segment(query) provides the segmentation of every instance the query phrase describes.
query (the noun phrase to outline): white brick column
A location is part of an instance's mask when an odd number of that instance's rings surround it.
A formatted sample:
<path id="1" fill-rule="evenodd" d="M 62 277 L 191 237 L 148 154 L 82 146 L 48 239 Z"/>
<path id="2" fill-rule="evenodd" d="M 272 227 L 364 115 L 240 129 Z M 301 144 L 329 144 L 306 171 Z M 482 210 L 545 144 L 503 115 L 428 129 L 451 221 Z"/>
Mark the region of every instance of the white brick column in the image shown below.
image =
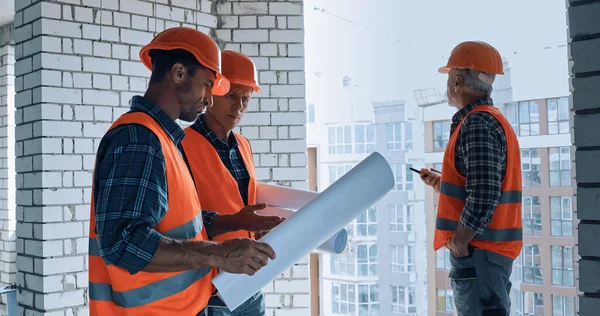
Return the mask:
<path id="1" fill-rule="evenodd" d="M 15 138 L 14 113 L 15 109 L 14 84 L 14 54 L 13 27 L 12 23 L 0 27 L 0 284 L 5 285 L 16 281 L 16 238 L 15 231 L 16 227 L 15 200 Z M 4 304 L 4 296 L 2 300 Z"/>
<path id="2" fill-rule="evenodd" d="M 127 110 L 131 95 L 144 93 L 150 72 L 139 61 L 138 53 L 141 46 L 150 41 L 156 30 L 182 25 L 194 27 L 211 34 L 252 56 L 260 68 L 265 90 L 258 97 L 244 121 L 242 132 L 251 139 L 260 179 L 306 188 L 306 175 L 302 14 L 301 2 L 224 2 L 217 6 L 206 0 L 20 0 L 15 4 L 15 66 L 16 114 L 17 226 L 18 298 L 22 311 L 27 311 L 27 315 L 87 315 L 87 241 L 89 222 L 90 189 L 95 152 L 101 138 L 111 122 Z M 309 304 L 307 260 L 289 271 L 271 285 L 270 291 L 284 294 L 269 297 L 269 307 L 286 307 L 275 311 L 276 315 L 306 315 Z M 236 20 L 255 29 L 225 30 L 223 24 L 226 19 Z M 217 19 L 217 13 L 227 15 Z M 292 310 L 291 306 L 303 308 Z"/>
<path id="3" fill-rule="evenodd" d="M 146 91 L 149 72 L 138 59 L 139 48 L 153 38 L 155 26 L 159 31 L 167 27 L 184 25 L 194 27 L 198 15 L 200 29 L 205 32 L 216 25 L 216 19 L 211 13 L 211 2 L 201 1 L 196 15 L 196 0 L 174 0 L 154 1 L 122 0 L 82 0 L 42 1 L 20 0 L 16 2 L 15 31 L 17 134 L 17 234 L 19 302 L 28 315 L 87 315 L 87 261 L 91 184 L 95 152 L 101 138 L 113 120 L 128 110 L 131 96 Z"/>
<path id="4" fill-rule="evenodd" d="M 241 133 L 250 139 L 254 151 L 258 177 L 261 181 L 307 189 L 306 121 L 306 114 L 304 62 L 304 44 L 303 9 L 301 1 L 276 1 L 220 1 L 216 6 L 218 25 L 215 35 L 222 48 L 239 51 L 250 56 L 258 68 L 263 91 L 255 97 L 250 108 L 241 123 Z M 310 287 L 307 257 L 264 289 L 268 311 L 267 315 L 283 316 L 292 315 L 304 316 L 309 315 L 310 299 L 309 293 Z"/>

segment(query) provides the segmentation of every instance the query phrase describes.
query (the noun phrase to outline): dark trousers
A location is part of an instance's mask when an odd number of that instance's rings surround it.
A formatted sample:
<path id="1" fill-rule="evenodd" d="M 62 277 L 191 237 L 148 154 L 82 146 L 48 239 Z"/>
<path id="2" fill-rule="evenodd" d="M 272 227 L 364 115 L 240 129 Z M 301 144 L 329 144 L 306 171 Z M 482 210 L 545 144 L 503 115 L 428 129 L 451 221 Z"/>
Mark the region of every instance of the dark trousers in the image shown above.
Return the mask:
<path id="1" fill-rule="evenodd" d="M 469 247 L 469 256 L 463 257 L 457 257 L 450 255 L 451 269 L 450 275 L 454 298 L 454 303 L 459 316 L 508 316 L 510 313 L 511 302 L 510 301 L 510 293 L 512 284 L 509 280 L 512 271 L 513 259 L 504 256 L 496 253 L 476 248 Z"/>

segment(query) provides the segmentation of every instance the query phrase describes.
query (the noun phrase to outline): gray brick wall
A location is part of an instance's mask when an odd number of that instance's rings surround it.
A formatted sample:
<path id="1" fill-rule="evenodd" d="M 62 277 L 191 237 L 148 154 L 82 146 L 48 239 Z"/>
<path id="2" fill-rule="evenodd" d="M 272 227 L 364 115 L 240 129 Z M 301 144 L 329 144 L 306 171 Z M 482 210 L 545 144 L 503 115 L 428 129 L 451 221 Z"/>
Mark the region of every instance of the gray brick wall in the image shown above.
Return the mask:
<path id="1" fill-rule="evenodd" d="M 13 27 L 12 23 L 0 27 L 0 284 L 5 285 L 16 281 L 16 235 L 15 174 L 14 161 L 15 157 L 14 108 L 14 54 Z"/>
<path id="2" fill-rule="evenodd" d="M 597 315 L 600 308 L 600 249 L 597 243 L 600 236 L 600 174 L 598 167 L 600 160 L 600 137 L 598 137 L 598 127 L 600 123 L 600 51 L 600 1 L 580 0 L 570 0 L 568 9 L 569 23 L 569 34 L 571 38 L 570 55 L 572 94 L 572 102 L 574 113 L 574 143 L 576 147 L 575 159 L 576 163 L 577 203 L 577 216 L 579 220 L 577 241 L 580 260 L 578 266 L 578 290 L 583 293 L 579 301 L 579 315 L 586 316 Z"/>
<path id="3" fill-rule="evenodd" d="M 264 91 L 256 96 L 240 129 L 252 142 L 259 180 L 303 188 L 307 186 L 306 155 L 302 5 L 300 1 L 287 3 L 272 1 L 140 0 L 18 0 L 16 4 L 15 26 L 16 158 L 17 282 L 22 289 L 17 293 L 21 311 L 28 315 L 87 315 L 87 244 L 91 179 L 96 149 L 102 136 L 113 120 L 126 111 L 131 95 L 143 93 L 147 85 L 149 72 L 139 61 L 138 50 L 151 39 L 156 31 L 179 25 L 195 27 L 219 40 L 222 48 L 240 50 L 252 56 L 260 71 Z M 309 303 L 308 258 L 267 286 L 269 314 L 278 316 L 307 315 Z M 241 29 L 231 30 L 228 25 L 237 24 Z"/>

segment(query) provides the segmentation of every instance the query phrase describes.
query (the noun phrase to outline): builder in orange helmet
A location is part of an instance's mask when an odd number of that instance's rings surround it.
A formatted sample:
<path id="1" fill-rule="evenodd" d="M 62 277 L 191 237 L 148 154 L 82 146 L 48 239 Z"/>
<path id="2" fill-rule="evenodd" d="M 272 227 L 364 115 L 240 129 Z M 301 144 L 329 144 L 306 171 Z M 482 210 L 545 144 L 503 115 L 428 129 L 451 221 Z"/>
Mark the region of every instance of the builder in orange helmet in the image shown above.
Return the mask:
<path id="1" fill-rule="evenodd" d="M 252 212 L 265 207 L 260 205 L 240 205 L 242 218 L 237 215 L 219 215 L 205 212 L 198 198 L 192 177 L 181 152 L 181 142 L 186 134 L 175 120 L 193 122 L 204 109 L 212 105 L 212 95 L 224 95 L 228 92 L 230 83 L 221 73 L 220 50 L 214 41 L 206 34 L 190 28 L 175 27 L 160 33 L 140 51 L 141 61 L 152 71 L 149 86 L 144 96 L 134 96 L 131 101 L 131 110 L 117 119 L 99 144 L 93 180 L 89 253 L 89 306 L 91 315 L 205 315 L 205 307 L 214 290 L 211 281 L 218 269 L 233 273 L 253 274 L 275 257 L 273 249 L 266 244 L 249 238 L 229 240 L 218 243 L 209 241 L 209 236 L 239 229 L 257 230 L 268 229 L 279 223 L 280 218 L 260 217 Z"/>
<path id="2" fill-rule="evenodd" d="M 197 188 L 199 199 L 204 207 L 210 209 L 219 209 L 221 214 L 239 214 L 238 218 L 243 219 L 247 216 L 254 217 L 252 210 L 240 215 L 239 210 L 248 205 L 256 204 L 256 193 L 257 181 L 251 147 L 247 138 L 232 131 L 237 127 L 247 110 L 253 93 L 261 91 L 255 66 L 251 59 L 241 53 L 233 51 L 222 51 L 222 73 L 231 83 L 230 91 L 223 96 L 215 96 L 213 106 L 207 108 L 205 114 L 201 114 L 193 125 L 185 129 L 186 137 L 182 143 Z M 265 304 L 263 294 L 259 292 L 233 311 L 229 310 L 218 296 L 212 296 L 206 312 L 210 316 L 260 316 L 265 315 Z M 246 230 L 240 230 L 215 237 L 214 241 L 226 241 L 235 238 L 254 238 L 253 233 Z"/>
<path id="3" fill-rule="evenodd" d="M 454 295 L 454 302 L 459 316 L 485 316 L 510 315 L 510 279 L 514 259 L 518 257 L 522 248 L 521 194 L 522 196 L 520 149 L 517 137 L 508 121 L 493 104 L 491 96 L 495 75 L 503 75 L 503 64 L 499 52 L 487 43 L 479 42 L 465 42 L 458 45 L 452 52 L 447 65 L 441 68 L 439 72 L 448 74 L 447 91 L 448 103 L 459 111 L 452 117 L 451 135 L 445 151 L 441 177 L 425 169 L 421 170 L 421 179 L 440 193 L 434 238 L 434 249 L 449 248 L 451 265 L 450 277 Z"/>

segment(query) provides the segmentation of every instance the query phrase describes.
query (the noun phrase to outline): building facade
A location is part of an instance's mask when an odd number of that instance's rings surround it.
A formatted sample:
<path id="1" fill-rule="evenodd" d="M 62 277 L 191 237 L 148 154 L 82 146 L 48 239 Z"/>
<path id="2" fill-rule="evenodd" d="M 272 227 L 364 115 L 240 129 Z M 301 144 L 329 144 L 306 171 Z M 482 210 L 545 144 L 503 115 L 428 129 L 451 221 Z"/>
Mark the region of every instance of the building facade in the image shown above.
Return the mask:
<path id="1" fill-rule="evenodd" d="M 352 96 L 347 100 L 337 100 L 347 109 L 336 112 L 336 105 L 328 107 L 308 104 L 308 136 L 309 156 L 314 153 L 317 168 L 309 170 L 309 180 L 315 178 L 320 191 L 333 183 L 372 152 L 377 151 L 388 160 L 395 176 L 395 188 L 377 203 L 365 211 L 346 227 L 349 233 L 349 245 L 342 255 L 322 255 L 320 259 L 320 315 L 423 315 L 427 314 L 426 295 L 426 237 L 424 207 L 423 192 L 417 176 L 408 169 L 412 166 L 407 160 L 406 153 L 413 148 L 412 123 L 408 122 L 403 101 L 370 102 L 360 97 L 361 92 L 334 94 Z M 342 79 L 342 89 L 350 89 L 348 77 Z M 358 101 L 349 99 L 357 96 Z"/>

